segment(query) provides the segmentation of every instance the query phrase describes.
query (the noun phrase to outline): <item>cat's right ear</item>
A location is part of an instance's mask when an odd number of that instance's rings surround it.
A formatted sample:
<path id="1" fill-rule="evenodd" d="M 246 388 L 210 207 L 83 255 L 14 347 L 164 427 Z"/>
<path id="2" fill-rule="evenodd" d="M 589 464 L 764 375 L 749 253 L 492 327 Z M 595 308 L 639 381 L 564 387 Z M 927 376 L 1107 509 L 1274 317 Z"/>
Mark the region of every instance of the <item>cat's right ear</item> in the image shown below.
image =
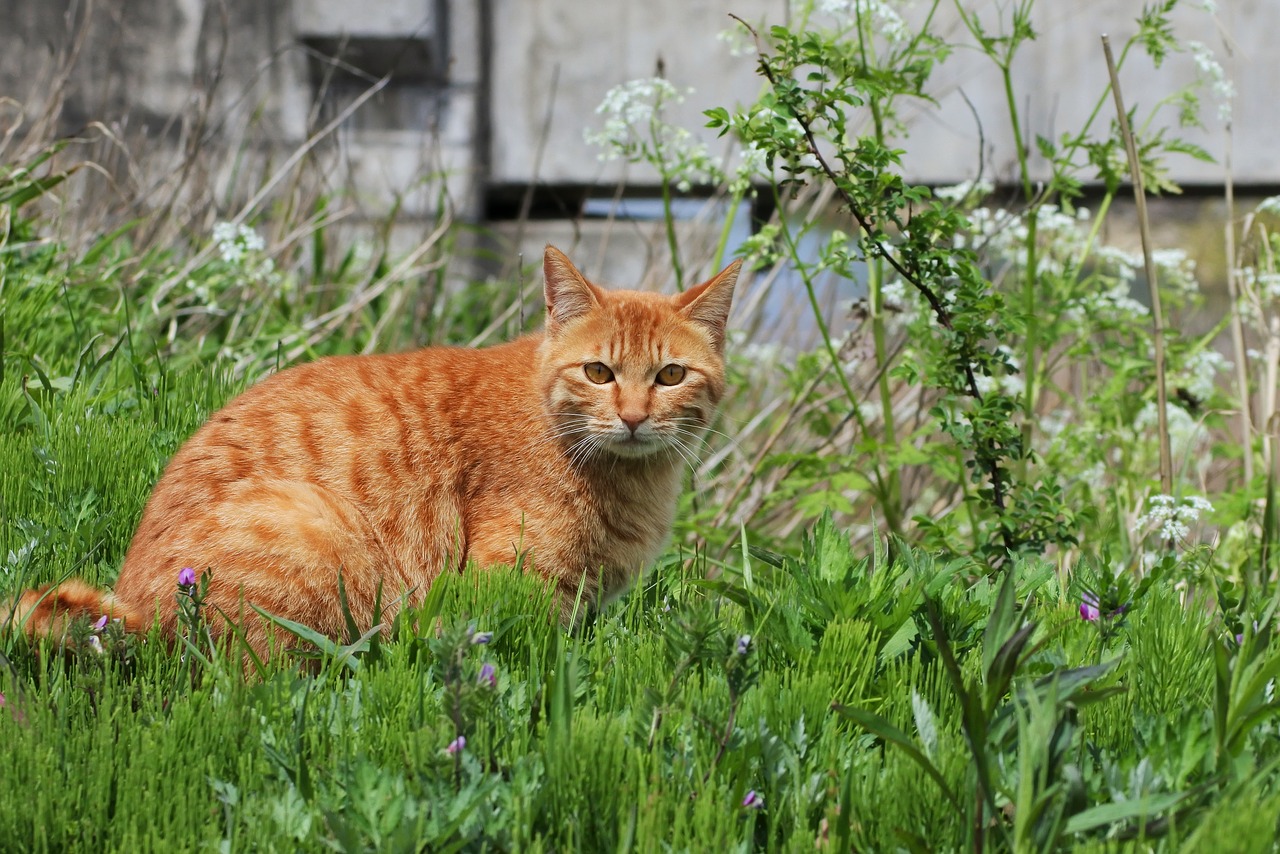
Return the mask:
<path id="1" fill-rule="evenodd" d="M 563 325 L 586 314 L 599 305 L 599 298 L 594 287 L 581 274 L 566 255 L 548 243 L 544 253 L 545 297 L 547 308 L 547 332 L 553 334 Z"/>

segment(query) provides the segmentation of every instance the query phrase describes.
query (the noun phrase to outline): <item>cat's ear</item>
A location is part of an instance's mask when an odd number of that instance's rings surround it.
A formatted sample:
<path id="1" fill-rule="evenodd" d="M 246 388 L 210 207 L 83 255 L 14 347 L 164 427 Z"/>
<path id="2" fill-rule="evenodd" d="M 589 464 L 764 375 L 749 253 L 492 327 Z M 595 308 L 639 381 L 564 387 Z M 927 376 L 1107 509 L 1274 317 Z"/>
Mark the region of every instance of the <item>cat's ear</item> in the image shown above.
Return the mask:
<path id="1" fill-rule="evenodd" d="M 544 253 L 545 297 L 547 308 L 547 331 L 552 334 L 561 326 L 588 313 L 599 305 L 599 298 L 595 288 L 582 275 L 564 253 L 548 244 Z"/>
<path id="2" fill-rule="evenodd" d="M 686 319 L 703 327 L 710 335 L 713 345 L 718 352 L 723 350 L 726 327 L 736 282 L 741 264 L 740 260 L 731 264 L 710 280 L 696 286 L 673 298 L 676 306 Z"/>

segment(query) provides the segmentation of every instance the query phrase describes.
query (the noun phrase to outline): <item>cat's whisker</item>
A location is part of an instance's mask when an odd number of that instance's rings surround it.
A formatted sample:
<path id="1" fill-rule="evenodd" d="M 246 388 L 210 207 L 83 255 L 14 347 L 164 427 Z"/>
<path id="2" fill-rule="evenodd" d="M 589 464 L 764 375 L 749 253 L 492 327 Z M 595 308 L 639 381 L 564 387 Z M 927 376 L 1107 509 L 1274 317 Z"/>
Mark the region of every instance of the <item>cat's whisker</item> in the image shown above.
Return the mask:
<path id="1" fill-rule="evenodd" d="M 679 426 L 673 425 L 670 429 L 673 435 L 689 440 L 697 444 L 698 447 L 705 447 L 708 443 L 709 439 L 704 433 Z"/>
<path id="2" fill-rule="evenodd" d="M 674 450 L 679 457 L 685 462 L 690 470 L 696 471 L 698 461 L 692 450 L 683 445 L 684 444 L 677 441 L 664 446 L 670 450 Z"/>
<path id="3" fill-rule="evenodd" d="M 576 437 L 590 435 L 592 431 L 586 428 L 578 428 L 580 429 L 566 430 L 548 434 L 551 439 L 557 441 L 568 439 L 572 437 Z"/>
<path id="4" fill-rule="evenodd" d="M 590 456 L 591 446 L 595 439 L 594 434 L 588 433 L 570 445 L 567 451 L 569 457 L 570 465 L 576 467 Z"/>
<path id="5" fill-rule="evenodd" d="M 570 464 L 575 467 L 579 466 L 591 460 L 603 446 L 605 440 L 599 433 L 591 431 L 573 443 L 569 449 Z"/>
<path id="6" fill-rule="evenodd" d="M 559 440 L 575 436 L 580 436 L 589 435 L 597 432 L 593 424 L 587 423 L 581 424 L 559 425 L 548 431 L 548 435 L 555 440 Z"/>
<path id="7" fill-rule="evenodd" d="M 696 429 L 702 432 L 706 436 L 715 435 L 723 438 L 735 448 L 740 451 L 742 450 L 741 443 L 733 436 L 720 430 L 704 425 L 697 425 Z M 676 424 L 683 429 L 688 430 L 689 428 Z M 673 423 L 680 420 L 682 419 L 673 419 Z"/>

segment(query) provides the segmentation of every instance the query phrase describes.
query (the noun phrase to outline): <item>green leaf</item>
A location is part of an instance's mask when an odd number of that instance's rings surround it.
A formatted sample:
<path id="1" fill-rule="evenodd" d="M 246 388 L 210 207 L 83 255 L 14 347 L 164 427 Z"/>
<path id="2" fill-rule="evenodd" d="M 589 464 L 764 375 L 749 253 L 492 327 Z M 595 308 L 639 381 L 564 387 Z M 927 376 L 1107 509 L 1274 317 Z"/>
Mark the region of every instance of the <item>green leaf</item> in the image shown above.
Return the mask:
<path id="1" fill-rule="evenodd" d="M 894 745 L 900 749 L 935 781 L 948 801 L 957 812 L 963 815 L 965 810 L 960 801 L 938 769 L 919 749 L 911 739 L 885 719 L 871 712 L 858 708 L 836 704 L 832 707 L 839 714 L 853 721 L 881 739 Z"/>
<path id="2" fill-rule="evenodd" d="M 1182 792 L 1145 796 L 1126 801 L 1107 803 L 1088 809 L 1073 816 L 1066 823 L 1065 831 L 1069 834 L 1085 833 L 1100 828 L 1135 819 L 1146 819 L 1161 814 L 1190 797 L 1191 792 Z"/>

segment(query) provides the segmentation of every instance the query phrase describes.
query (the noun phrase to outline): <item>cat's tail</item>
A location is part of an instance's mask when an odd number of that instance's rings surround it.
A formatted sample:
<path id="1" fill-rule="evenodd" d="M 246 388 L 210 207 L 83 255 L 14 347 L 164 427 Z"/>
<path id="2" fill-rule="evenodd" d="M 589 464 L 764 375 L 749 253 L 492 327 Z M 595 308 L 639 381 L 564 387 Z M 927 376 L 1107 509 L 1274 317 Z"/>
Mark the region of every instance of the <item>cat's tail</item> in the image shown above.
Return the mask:
<path id="1" fill-rule="evenodd" d="M 137 629 L 143 622 L 111 594 L 79 580 L 71 579 L 56 585 L 47 585 L 22 593 L 12 608 L 0 606 L 0 629 L 11 625 L 13 630 L 21 631 L 34 638 L 52 635 L 59 638 L 65 634 L 72 621 L 83 616 L 94 622 L 105 616 L 109 619 L 123 621 L 127 627 Z"/>

